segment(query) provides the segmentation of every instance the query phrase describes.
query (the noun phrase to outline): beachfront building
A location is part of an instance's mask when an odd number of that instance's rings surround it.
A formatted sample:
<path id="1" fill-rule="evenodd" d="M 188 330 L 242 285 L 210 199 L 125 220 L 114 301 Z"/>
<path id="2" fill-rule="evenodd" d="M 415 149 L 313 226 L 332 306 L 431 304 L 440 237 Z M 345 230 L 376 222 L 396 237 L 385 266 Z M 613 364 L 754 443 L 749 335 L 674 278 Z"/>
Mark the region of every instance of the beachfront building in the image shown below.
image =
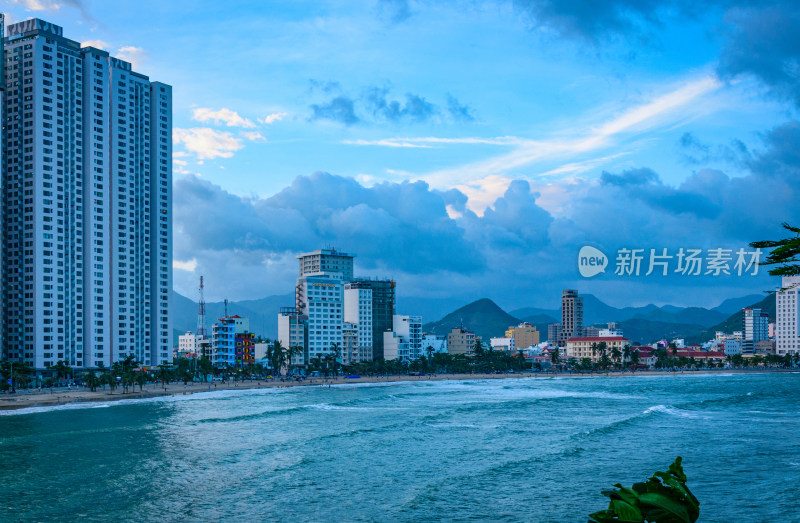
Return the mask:
<path id="1" fill-rule="evenodd" d="M 373 303 L 372 288 L 359 282 L 345 283 L 344 290 L 344 321 L 355 326 L 356 334 L 353 350 L 349 352 L 348 361 L 353 363 L 373 360 Z"/>
<path id="2" fill-rule="evenodd" d="M 245 332 L 235 332 L 236 327 L 236 323 L 234 323 L 235 353 L 235 365 L 238 367 L 244 367 L 253 366 L 255 363 L 255 336 L 253 333 Z"/>
<path id="3" fill-rule="evenodd" d="M 211 361 L 213 365 L 218 367 L 233 366 L 236 364 L 236 353 L 235 349 L 236 345 L 235 320 L 230 316 L 225 316 L 212 325 L 211 350 Z"/>
<path id="4" fill-rule="evenodd" d="M 784 276 L 782 280 L 781 289 L 776 292 L 776 321 L 775 334 L 777 355 L 794 354 L 800 352 L 800 276 Z"/>
<path id="5" fill-rule="evenodd" d="M 40 370 L 62 361 L 74 369 L 106 367 L 131 355 L 148 367 L 172 361 L 170 294 L 172 290 L 172 88 L 133 70 L 131 63 L 114 57 L 107 52 L 64 37 L 62 27 L 40 19 L 29 19 L 8 26 L 2 38 L 4 50 L 0 57 L 0 85 L 3 89 L 3 128 L 0 150 L 2 161 L 2 329 L 2 354 L 7 360 L 24 362 Z"/>
<path id="6" fill-rule="evenodd" d="M 278 320 L 278 339 L 281 343 L 283 347 L 298 347 L 301 349 L 292 357 L 292 365 L 304 365 L 308 360 L 308 316 L 299 311 L 294 307 L 283 307 L 279 309 Z"/>
<path id="7" fill-rule="evenodd" d="M 308 361 L 331 353 L 334 345 L 341 348 L 343 344 L 342 332 L 344 320 L 343 306 L 344 288 L 340 273 L 333 273 L 328 274 L 310 275 L 301 276 L 298 280 L 298 285 L 303 297 L 299 311 L 308 318 L 308 334 L 307 353 Z"/>
<path id="8" fill-rule="evenodd" d="M 190 331 L 178 336 L 178 348 L 177 352 L 179 357 L 187 357 L 191 354 L 198 355 L 200 352 L 200 343 L 203 337 Z"/>
<path id="9" fill-rule="evenodd" d="M 599 361 L 601 354 L 593 350 L 593 346 L 605 342 L 607 347 L 607 355 L 611 358 L 611 351 L 616 348 L 622 351 L 626 345 L 630 345 L 630 341 L 623 337 L 573 337 L 566 341 L 566 357 L 579 359 L 588 358 L 595 362 Z"/>
<path id="10" fill-rule="evenodd" d="M 383 348 L 384 332 L 393 330 L 393 320 L 396 310 L 396 282 L 390 279 L 372 279 L 358 278 L 348 284 L 350 289 L 370 289 L 372 296 L 372 359 L 377 360 L 385 357 Z"/>
<path id="11" fill-rule="evenodd" d="M 509 353 L 516 352 L 515 338 L 511 337 L 496 337 L 490 339 L 490 345 L 492 350 L 497 351 L 501 351 Z"/>
<path id="12" fill-rule="evenodd" d="M 760 308 L 744 308 L 742 311 L 742 331 L 743 337 L 742 354 L 755 354 L 755 346 L 758 341 L 768 340 L 768 314 L 762 312 Z"/>
<path id="13" fill-rule="evenodd" d="M 422 351 L 424 356 L 429 357 L 436 353 L 447 353 L 447 336 L 440 336 L 433 334 L 422 333 Z"/>
<path id="14" fill-rule="evenodd" d="M 462 327 L 455 327 L 447 334 L 447 347 L 448 353 L 453 355 L 462 354 L 469 356 L 473 356 L 476 339 L 476 335 L 470 331 Z"/>
<path id="15" fill-rule="evenodd" d="M 400 359 L 408 361 L 416 360 L 423 355 L 422 338 L 421 325 L 422 327 L 422 316 L 394 315 L 393 320 L 393 330 L 384 333 L 384 356 L 386 360 Z"/>
<path id="16" fill-rule="evenodd" d="M 540 344 L 540 334 L 536 327 L 529 323 L 524 322 L 514 327 L 509 327 L 505 332 L 505 338 L 513 338 L 515 347 L 526 348 Z"/>

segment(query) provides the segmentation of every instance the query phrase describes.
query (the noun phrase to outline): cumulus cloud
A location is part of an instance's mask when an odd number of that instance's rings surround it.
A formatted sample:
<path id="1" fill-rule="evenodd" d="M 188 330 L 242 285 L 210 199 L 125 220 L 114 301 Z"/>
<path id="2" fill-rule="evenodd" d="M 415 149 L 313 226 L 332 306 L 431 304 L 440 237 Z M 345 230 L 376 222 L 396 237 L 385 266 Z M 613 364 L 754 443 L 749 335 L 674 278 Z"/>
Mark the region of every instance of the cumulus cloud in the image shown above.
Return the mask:
<path id="1" fill-rule="evenodd" d="M 123 46 L 118 49 L 116 55 L 121 59 L 131 63 L 134 69 L 141 67 L 144 62 L 147 58 L 147 54 L 142 47 L 130 46 Z"/>
<path id="2" fill-rule="evenodd" d="M 578 285 L 583 292 L 612 293 L 620 300 L 685 302 L 707 291 L 743 294 L 771 285 L 767 279 L 701 277 L 697 279 L 655 276 L 633 282 L 610 275 L 582 281 L 572 261 L 583 244 L 596 245 L 613 258 L 617 249 L 739 248 L 754 240 L 774 237 L 783 221 L 800 222 L 798 183 L 800 175 L 800 124 L 791 121 L 764 134 L 762 149 L 751 152 L 745 176 L 731 176 L 719 170 L 701 169 L 676 186 L 665 183 L 656 172 L 645 167 L 605 173 L 598 180 L 576 184 L 499 180 L 506 188 L 480 216 L 469 209 L 469 195 L 459 189 L 435 190 L 423 182 L 380 183 L 367 187 L 353 179 L 322 173 L 298 177 L 290 186 L 268 198 L 238 197 L 199 177 L 188 176 L 175 181 L 175 260 L 197 260 L 197 269 L 222 281 L 248 274 L 247 297 L 291 292 L 296 265 L 294 253 L 332 244 L 356 254 L 359 274 L 394 277 L 398 282 L 398 292 L 405 296 L 447 296 L 460 302 L 488 295 L 512 306 L 536 303 L 541 295 L 557 296 L 563 287 Z M 554 183 L 565 196 L 563 204 L 550 211 L 547 200 L 554 192 Z"/>
<path id="3" fill-rule="evenodd" d="M 101 40 L 88 40 L 81 43 L 81 48 L 88 47 L 93 47 L 104 50 L 108 49 L 110 45 L 106 42 Z"/>
<path id="4" fill-rule="evenodd" d="M 236 138 L 229 132 L 218 131 L 210 128 L 191 128 L 187 129 L 179 128 L 173 128 L 173 142 L 177 145 L 182 144 L 188 152 L 192 153 L 200 160 L 219 158 L 228 158 L 232 157 L 235 151 L 240 150 L 243 146 L 240 139 Z"/>
<path id="5" fill-rule="evenodd" d="M 259 122 L 263 124 L 268 125 L 281 120 L 289 113 L 283 112 L 279 112 L 277 113 L 273 113 L 266 116 L 262 119 L 258 119 Z"/>
<path id="6" fill-rule="evenodd" d="M 248 119 L 242 117 L 236 112 L 226 108 L 222 108 L 216 111 L 209 108 L 197 108 L 193 110 L 192 119 L 202 123 L 211 122 L 218 125 L 225 125 L 229 127 L 255 128 L 255 124 Z"/>

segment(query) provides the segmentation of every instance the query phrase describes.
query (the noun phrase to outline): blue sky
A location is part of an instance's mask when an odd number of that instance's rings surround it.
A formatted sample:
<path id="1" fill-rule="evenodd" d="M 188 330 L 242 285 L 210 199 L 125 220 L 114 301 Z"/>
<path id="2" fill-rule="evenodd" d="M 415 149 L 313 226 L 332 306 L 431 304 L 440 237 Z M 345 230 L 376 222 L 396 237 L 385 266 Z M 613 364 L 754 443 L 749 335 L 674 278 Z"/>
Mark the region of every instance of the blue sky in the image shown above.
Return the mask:
<path id="1" fill-rule="evenodd" d="M 800 10 L 794 2 L 611 0 L 602 3 L 570 1 L 320 1 L 268 2 L 17 0 L 5 9 L 12 22 L 35 16 L 63 25 L 65 36 L 99 46 L 132 61 L 138 70 L 174 86 L 175 166 L 175 289 L 194 298 L 199 274 L 205 274 L 207 298 L 247 299 L 292 292 L 296 252 L 331 245 L 356 253 L 361 274 L 396 278 L 401 298 L 433 298 L 455 306 L 487 295 L 506 308 L 556 305 L 561 288 L 574 287 L 616 305 L 654 303 L 714 306 L 725 298 L 759 292 L 776 284 L 766 277 L 658 276 L 580 278 L 575 260 L 581 245 L 592 244 L 613 257 L 619 248 L 739 248 L 754 240 L 779 236 L 781 221 L 798 221 L 800 64 Z"/>

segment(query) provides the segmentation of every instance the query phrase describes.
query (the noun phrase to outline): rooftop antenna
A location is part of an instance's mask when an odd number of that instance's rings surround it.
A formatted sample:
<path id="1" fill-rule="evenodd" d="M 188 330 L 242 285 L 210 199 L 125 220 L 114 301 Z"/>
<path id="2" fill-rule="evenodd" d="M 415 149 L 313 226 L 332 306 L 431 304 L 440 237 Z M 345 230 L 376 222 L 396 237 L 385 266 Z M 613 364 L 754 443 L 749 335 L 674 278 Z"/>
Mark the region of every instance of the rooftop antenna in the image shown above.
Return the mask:
<path id="1" fill-rule="evenodd" d="M 201 274 L 200 278 L 199 295 L 199 306 L 197 324 L 197 332 L 198 336 L 202 339 L 206 339 L 205 318 L 205 311 L 204 288 L 204 284 L 203 277 Z"/>

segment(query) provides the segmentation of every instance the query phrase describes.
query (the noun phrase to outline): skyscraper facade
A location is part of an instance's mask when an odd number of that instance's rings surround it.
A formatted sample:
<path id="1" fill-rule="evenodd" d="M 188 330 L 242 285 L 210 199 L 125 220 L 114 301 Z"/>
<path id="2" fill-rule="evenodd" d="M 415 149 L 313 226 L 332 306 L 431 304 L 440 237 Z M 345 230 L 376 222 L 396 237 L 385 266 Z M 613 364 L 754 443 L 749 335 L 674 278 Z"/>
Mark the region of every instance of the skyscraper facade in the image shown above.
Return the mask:
<path id="1" fill-rule="evenodd" d="M 743 335 L 742 354 L 755 354 L 755 343 L 761 341 L 768 339 L 768 315 L 762 312 L 760 308 L 746 308 L 742 310 L 742 329 Z"/>
<path id="2" fill-rule="evenodd" d="M 776 347 L 776 354 L 780 355 L 800 353 L 800 276 L 784 276 L 782 280 L 782 287 L 776 293 L 776 325 L 775 329 Z"/>
<path id="3" fill-rule="evenodd" d="M 562 310 L 562 317 L 560 339 L 560 345 L 564 345 L 569 338 L 581 336 L 583 328 L 583 300 L 578 294 L 578 290 L 565 289 L 562 293 L 562 298 L 561 302 Z"/>
<path id="4" fill-rule="evenodd" d="M 130 63 L 64 37 L 62 28 L 38 18 L 8 26 L 4 39 L 3 77 L 5 85 L 3 108 L 2 164 L 3 356 L 43 369 L 60 361 L 77 368 L 92 368 L 132 356 L 147 366 L 171 360 L 172 229 L 171 225 L 172 119 L 171 87 L 132 70 Z"/>

